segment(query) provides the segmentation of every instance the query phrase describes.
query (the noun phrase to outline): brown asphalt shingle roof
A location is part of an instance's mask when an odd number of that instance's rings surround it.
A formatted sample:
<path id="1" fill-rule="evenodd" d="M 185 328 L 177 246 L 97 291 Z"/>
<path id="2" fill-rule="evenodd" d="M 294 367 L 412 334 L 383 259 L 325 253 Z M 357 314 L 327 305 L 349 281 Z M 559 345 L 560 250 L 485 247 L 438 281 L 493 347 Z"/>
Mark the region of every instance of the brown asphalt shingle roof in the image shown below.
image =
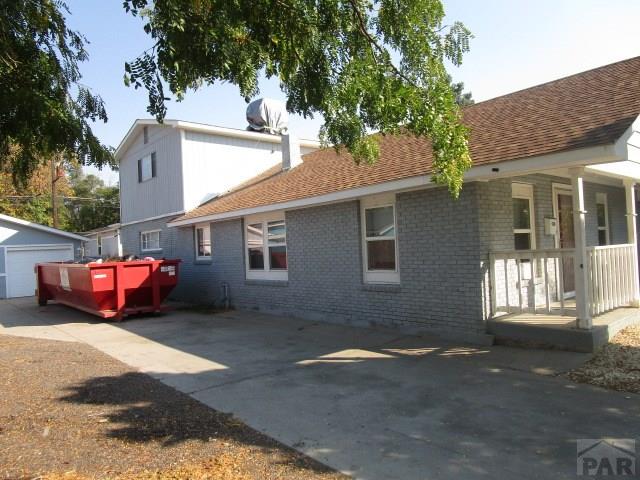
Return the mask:
<path id="1" fill-rule="evenodd" d="M 470 148 L 473 165 L 489 164 L 588 147 L 610 144 L 619 138 L 640 113 L 640 56 L 574 75 L 466 107 L 463 113 L 464 123 L 471 129 Z M 380 159 L 373 165 L 356 165 L 348 154 L 338 155 L 332 147 L 304 155 L 302 164 L 287 172 L 282 172 L 279 165 L 264 172 L 250 181 L 220 197 L 213 199 L 180 217 L 176 221 L 273 204 L 431 173 L 432 159 L 431 147 L 427 139 L 401 135 L 380 137 Z"/>

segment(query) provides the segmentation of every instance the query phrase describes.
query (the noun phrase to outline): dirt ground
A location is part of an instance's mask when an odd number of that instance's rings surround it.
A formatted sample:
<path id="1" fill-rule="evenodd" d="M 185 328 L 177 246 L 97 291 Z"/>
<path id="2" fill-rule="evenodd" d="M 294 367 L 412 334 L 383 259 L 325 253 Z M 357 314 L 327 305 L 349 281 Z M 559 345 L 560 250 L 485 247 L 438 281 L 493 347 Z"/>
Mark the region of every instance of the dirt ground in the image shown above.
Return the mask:
<path id="1" fill-rule="evenodd" d="M 640 324 L 626 328 L 617 334 L 611 342 L 602 349 L 588 362 L 578 369 L 571 371 L 567 375 L 571 380 L 581 383 L 586 383 L 614 390 L 635 393 L 640 393 Z"/>
<path id="2" fill-rule="evenodd" d="M 90 478 L 175 480 L 196 478 L 221 480 L 266 479 L 341 479 L 345 477 L 253 430 L 229 415 L 216 411 L 84 344 L 0 336 L 0 478 L 11 479 L 35 478 L 72 480 Z"/>

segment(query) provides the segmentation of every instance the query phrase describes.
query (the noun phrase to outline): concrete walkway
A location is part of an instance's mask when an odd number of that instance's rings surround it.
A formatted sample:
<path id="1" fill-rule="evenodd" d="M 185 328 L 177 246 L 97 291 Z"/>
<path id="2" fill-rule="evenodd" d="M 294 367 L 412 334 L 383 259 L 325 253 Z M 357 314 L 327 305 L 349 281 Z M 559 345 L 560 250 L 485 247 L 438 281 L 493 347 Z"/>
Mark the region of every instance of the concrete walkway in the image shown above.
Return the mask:
<path id="1" fill-rule="evenodd" d="M 136 319 L 117 324 L 95 322 L 91 316 L 60 306 L 37 307 L 33 299 L 0 301 L 0 333 L 84 342 L 153 376 L 216 409 L 232 413 L 251 426 L 335 468 L 361 479 L 575 478 L 576 472 L 576 438 L 633 438 L 640 429 L 640 397 L 611 392 L 575 384 L 549 374 L 577 366 L 589 357 L 583 354 L 458 345 L 427 337 L 403 336 L 392 330 L 350 328 L 244 312 L 210 315 L 179 311 L 160 317 Z"/>

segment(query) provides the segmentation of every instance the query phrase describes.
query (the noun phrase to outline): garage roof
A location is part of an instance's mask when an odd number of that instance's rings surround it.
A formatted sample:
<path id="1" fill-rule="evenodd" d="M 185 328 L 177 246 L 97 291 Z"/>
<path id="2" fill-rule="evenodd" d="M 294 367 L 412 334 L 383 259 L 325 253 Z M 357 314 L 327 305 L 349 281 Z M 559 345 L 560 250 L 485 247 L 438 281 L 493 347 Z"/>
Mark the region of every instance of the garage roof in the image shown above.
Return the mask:
<path id="1" fill-rule="evenodd" d="M 80 241 L 87 241 L 87 238 L 75 234 L 50 227 L 43 225 L 31 222 L 21 219 L 3 214 L 0 214 L 0 220 L 19 225 L 24 226 L 49 233 L 69 238 Z"/>

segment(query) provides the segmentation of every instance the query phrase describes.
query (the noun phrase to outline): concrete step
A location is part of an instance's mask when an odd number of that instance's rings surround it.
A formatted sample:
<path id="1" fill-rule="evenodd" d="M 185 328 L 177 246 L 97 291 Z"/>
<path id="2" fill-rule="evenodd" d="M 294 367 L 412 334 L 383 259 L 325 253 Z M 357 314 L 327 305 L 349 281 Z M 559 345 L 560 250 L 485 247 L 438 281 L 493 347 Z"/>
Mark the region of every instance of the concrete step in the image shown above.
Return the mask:
<path id="1" fill-rule="evenodd" d="M 513 315 L 487 320 L 487 333 L 494 335 L 496 344 L 513 344 L 533 348 L 542 348 L 557 349 L 589 353 L 594 352 L 606 344 L 621 330 L 633 324 L 640 322 L 640 309 L 620 309 L 608 318 L 598 318 L 590 331 L 561 325 L 551 325 L 517 322 L 510 319 Z"/>

